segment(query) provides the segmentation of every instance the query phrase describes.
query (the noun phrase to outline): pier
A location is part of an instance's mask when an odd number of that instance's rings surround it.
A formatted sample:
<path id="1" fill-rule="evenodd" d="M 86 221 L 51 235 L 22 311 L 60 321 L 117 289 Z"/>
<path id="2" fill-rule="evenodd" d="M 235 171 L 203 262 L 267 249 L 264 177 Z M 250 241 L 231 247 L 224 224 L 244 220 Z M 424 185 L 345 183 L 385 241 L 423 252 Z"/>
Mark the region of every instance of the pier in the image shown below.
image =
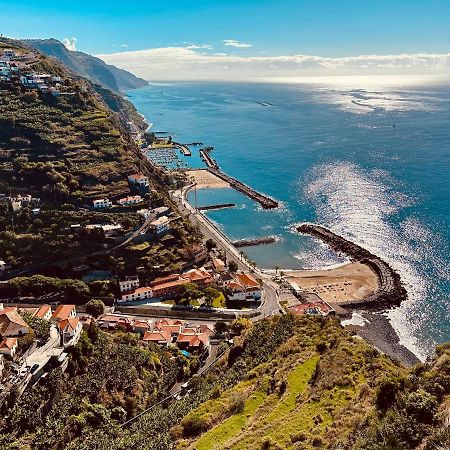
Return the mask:
<path id="1" fill-rule="evenodd" d="M 218 204 L 202 206 L 197 207 L 198 210 L 206 211 L 207 210 L 213 210 L 229 208 L 235 207 L 237 205 L 234 203 L 226 203 L 222 204 Z"/>
<path id="2" fill-rule="evenodd" d="M 270 244 L 276 242 L 277 239 L 273 236 L 270 236 L 266 237 L 250 239 L 244 239 L 238 240 L 233 242 L 233 245 L 238 248 L 245 247 L 263 245 Z"/>
<path id="3" fill-rule="evenodd" d="M 250 198 L 256 201 L 265 209 L 273 209 L 278 207 L 279 203 L 275 200 L 267 196 L 256 191 L 250 187 L 240 181 L 225 174 L 218 169 L 209 167 L 208 170 L 210 172 L 226 182 L 232 187 Z"/>
<path id="4" fill-rule="evenodd" d="M 298 232 L 311 235 L 320 239 L 326 243 L 332 248 L 338 252 L 348 256 L 352 261 L 357 261 L 370 267 L 376 273 L 378 280 L 378 287 L 376 292 L 372 295 L 362 300 L 355 300 L 351 302 L 347 302 L 340 306 L 361 306 L 365 305 L 378 306 L 397 306 L 403 301 L 407 299 L 407 293 L 402 283 L 399 275 L 383 260 L 362 247 L 334 233 L 330 230 L 322 226 L 314 224 L 302 224 L 297 229 Z"/>

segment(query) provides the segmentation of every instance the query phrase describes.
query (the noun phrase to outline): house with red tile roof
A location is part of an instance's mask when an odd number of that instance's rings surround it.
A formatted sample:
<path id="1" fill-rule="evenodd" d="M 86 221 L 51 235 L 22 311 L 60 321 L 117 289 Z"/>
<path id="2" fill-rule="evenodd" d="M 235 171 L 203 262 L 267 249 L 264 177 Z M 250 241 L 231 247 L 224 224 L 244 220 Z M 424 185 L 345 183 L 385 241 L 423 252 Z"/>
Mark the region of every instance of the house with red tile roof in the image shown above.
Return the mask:
<path id="1" fill-rule="evenodd" d="M 8 356 L 12 358 L 14 358 L 15 355 L 17 351 L 18 346 L 18 342 L 17 338 L 6 338 L 0 342 L 0 354 Z"/>
<path id="2" fill-rule="evenodd" d="M 58 325 L 59 329 L 62 339 L 63 346 L 69 345 L 73 345 L 77 342 L 82 330 L 82 323 L 78 317 L 71 317 L 59 321 Z"/>
<path id="3" fill-rule="evenodd" d="M 52 316 L 52 313 L 50 305 L 41 305 L 35 315 L 35 317 L 45 320 L 50 320 Z"/>
<path id="4" fill-rule="evenodd" d="M 59 321 L 68 319 L 76 316 L 76 312 L 75 305 L 59 305 L 56 309 L 52 315 L 51 319 L 55 321 Z"/>
<path id="5" fill-rule="evenodd" d="M 208 286 L 214 282 L 213 278 L 209 271 L 207 271 L 204 267 L 197 269 L 192 269 L 180 275 L 182 278 L 189 279 L 189 281 L 203 287 Z"/>
<path id="6" fill-rule="evenodd" d="M 247 301 L 260 301 L 262 293 L 260 285 L 258 281 L 249 273 L 241 273 L 239 274 L 234 274 L 231 280 L 226 281 L 225 285 L 227 292 L 228 297 L 230 300 Z"/>
<path id="7" fill-rule="evenodd" d="M 159 345 L 166 346 L 170 345 L 171 341 L 172 341 L 172 337 L 169 331 L 167 330 L 156 330 L 152 331 L 149 331 L 145 332 L 143 339 L 144 342 L 151 342 Z"/>
<path id="8" fill-rule="evenodd" d="M 209 336 L 205 333 L 183 333 L 178 336 L 177 340 L 177 344 L 180 349 L 192 352 L 201 350 L 205 348 L 209 347 Z"/>
<path id="9" fill-rule="evenodd" d="M 150 331 L 152 327 L 150 322 L 148 321 L 141 320 L 137 320 L 132 323 L 132 328 L 133 332 L 138 333 L 141 335 L 145 335 L 145 332 Z"/>
<path id="10" fill-rule="evenodd" d="M 7 307 L 0 311 L 0 336 L 4 338 L 20 336 L 24 335 L 28 333 L 30 329 L 28 325 L 20 315 L 15 307 Z"/>

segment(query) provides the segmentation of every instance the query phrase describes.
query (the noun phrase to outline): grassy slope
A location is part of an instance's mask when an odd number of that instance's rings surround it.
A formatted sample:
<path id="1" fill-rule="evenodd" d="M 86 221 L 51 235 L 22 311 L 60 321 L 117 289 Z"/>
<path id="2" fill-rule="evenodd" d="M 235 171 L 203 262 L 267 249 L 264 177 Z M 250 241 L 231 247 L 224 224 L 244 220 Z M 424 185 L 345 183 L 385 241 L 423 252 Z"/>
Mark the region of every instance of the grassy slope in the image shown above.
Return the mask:
<path id="1" fill-rule="evenodd" d="M 178 449 L 199 450 L 296 449 L 312 450 L 319 448 L 331 449 L 398 450 L 415 449 L 423 439 L 425 449 L 444 448 L 449 442 L 449 436 L 440 427 L 443 411 L 450 401 L 450 351 L 445 349 L 439 359 L 431 365 L 408 369 L 400 366 L 359 339 L 351 337 L 330 320 L 319 326 L 313 319 L 296 319 L 294 334 L 277 348 L 270 359 L 247 372 L 243 381 L 217 395 L 217 387 L 211 391 L 210 399 L 189 413 L 180 423 L 186 432 L 178 440 Z M 188 438 L 191 423 L 200 424 L 201 432 L 194 438 Z M 443 447 L 426 447 L 426 441 L 437 442 Z M 241 357 L 234 364 L 240 367 L 245 359 Z M 389 403 L 387 410 L 380 407 L 379 402 Z M 236 399 L 243 400 L 240 408 L 236 409 Z M 221 368 L 222 378 L 227 372 Z M 247 336 L 247 341 L 255 337 Z"/>

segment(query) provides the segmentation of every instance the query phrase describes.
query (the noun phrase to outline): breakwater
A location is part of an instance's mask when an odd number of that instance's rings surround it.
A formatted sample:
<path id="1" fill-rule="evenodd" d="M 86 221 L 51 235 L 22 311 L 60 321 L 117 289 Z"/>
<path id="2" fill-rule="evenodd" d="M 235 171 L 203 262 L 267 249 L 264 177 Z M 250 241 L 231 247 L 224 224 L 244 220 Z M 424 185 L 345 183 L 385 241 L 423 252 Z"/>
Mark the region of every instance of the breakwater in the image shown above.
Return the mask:
<path id="1" fill-rule="evenodd" d="M 276 242 L 276 238 L 272 236 L 268 236 L 268 237 L 257 238 L 251 239 L 244 239 L 238 240 L 233 242 L 233 245 L 238 248 L 243 247 L 254 246 L 268 244 Z"/>
<path id="2" fill-rule="evenodd" d="M 223 204 L 218 204 L 202 206 L 197 207 L 198 210 L 214 210 L 227 208 L 231 208 L 236 206 L 236 204 L 234 203 L 225 203 Z"/>
<path id="3" fill-rule="evenodd" d="M 200 156 L 207 166 L 209 168 L 210 168 L 218 170 L 219 166 L 215 160 L 210 156 L 210 153 L 213 149 L 213 147 L 205 147 L 207 148 L 200 149 L 199 152 Z"/>
<path id="4" fill-rule="evenodd" d="M 319 238 L 336 251 L 347 256 L 353 261 L 357 261 L 370 267 L 376 273 L 378 280 L 378 287 L 376 292 L 372 295 L 361 300 L 353 300 L 340 303 L 340 306 L 348 307 L 355 306 L 397 306 L 408 297 L 399 275 L 383 260 L 362 247 L 334 233 L 330 230 L 322 226 L 314 224 L 301 224 L 296 231 Z"/>
<path id="5" fill-rule="evenodd" d="M 208 171 L 215 175 L 226 182 L 232 187 L 250 198 L 256 201 L 265 209 L 272 209 L 278 207 L 278 202 L 271 198 L 267 196 L 256 191 L 250 187 L 238 180 L 225 174 L 218 169 L 208 168 Z"/>

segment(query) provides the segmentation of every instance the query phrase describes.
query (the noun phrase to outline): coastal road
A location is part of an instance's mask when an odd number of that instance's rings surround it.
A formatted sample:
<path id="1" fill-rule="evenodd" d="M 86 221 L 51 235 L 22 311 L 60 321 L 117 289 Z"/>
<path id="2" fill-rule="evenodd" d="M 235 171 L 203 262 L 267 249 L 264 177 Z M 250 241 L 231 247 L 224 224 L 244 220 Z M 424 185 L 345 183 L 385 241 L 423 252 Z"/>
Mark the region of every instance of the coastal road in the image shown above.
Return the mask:
<path id="1" fill-rule="evenodd" d="M 221 250 L 225 252 L 228 261 L 231 260 L 235 261 L 239 270 L 253 272 L 263 281 L 263 292 L 261 304 L 258 308 L 261 314 L 260 318 L 267 317 L 275 314 L 279 314 L 282 310 L 279 301 L 279 291 L 280 287 L 272 279 L 272 275 L 252 266 L 233 244 L 230 239 L 210 222 L 204 215 L 189 204 L 186 199 L 186 194 L 192 186 L 187 186 L 170 194 L 179 208 L 180 211 L 188 216 L 191 222 L 198 225 L 206 239 L 212 239 Z"/>

